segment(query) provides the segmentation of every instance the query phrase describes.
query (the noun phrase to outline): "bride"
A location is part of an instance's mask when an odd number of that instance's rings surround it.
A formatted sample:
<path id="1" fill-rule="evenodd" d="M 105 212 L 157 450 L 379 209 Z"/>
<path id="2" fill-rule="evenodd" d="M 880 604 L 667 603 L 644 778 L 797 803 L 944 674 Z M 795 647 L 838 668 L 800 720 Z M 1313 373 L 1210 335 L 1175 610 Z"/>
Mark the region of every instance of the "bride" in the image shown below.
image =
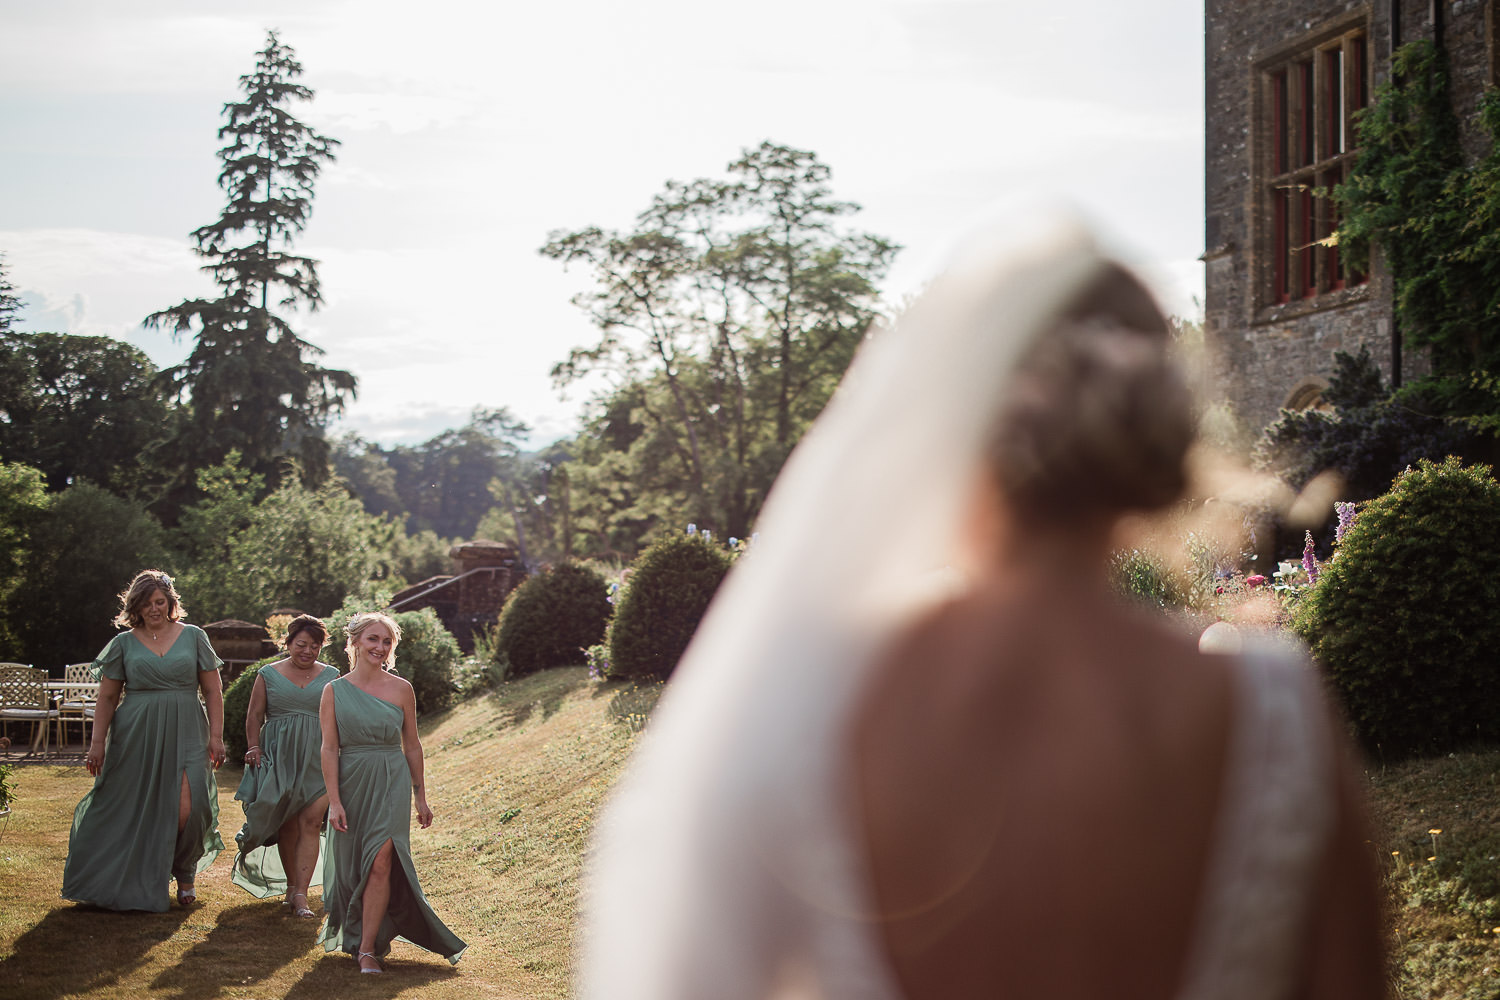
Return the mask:
<path id="1" fill-rule="evenodd" d="M 599 825 L 585 905 L 580 994 L 590 998 L 930 997 L 979 996 L 1246 998 L 1383 995 L 1378 894 L 1362 823 L 1356 776 L 1310 666 L 1289 643 L 1214 657 L 1116 602 L 1105 577 L 1112 535 L 1122 515 L 1164 507 L 1181 496 L 1193 430 L 1190 396 L 1167 357 L 1167 325 L 1148 293 L 1078 226 L 1058 223 L 1022 247 L 980 252 L 933 284 L 892 330 L 873 336 L 829 407 L 788 462 L 758 523 L 761 542 L 726 580 Z"/>

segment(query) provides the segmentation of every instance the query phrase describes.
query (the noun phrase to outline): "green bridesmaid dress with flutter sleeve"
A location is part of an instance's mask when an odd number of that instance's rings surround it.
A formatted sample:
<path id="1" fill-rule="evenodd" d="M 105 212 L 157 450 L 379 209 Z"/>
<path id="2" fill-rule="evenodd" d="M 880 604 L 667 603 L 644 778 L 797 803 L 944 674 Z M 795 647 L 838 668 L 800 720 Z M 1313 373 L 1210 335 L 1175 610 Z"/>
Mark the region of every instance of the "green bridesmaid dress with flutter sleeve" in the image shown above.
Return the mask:
<path id="1" fill-rule="evenodd" d="M 114 910 L 166 911 L 170 904 L 170 879 L 189 880 L 212 863 L 224 846 L 217 829 L 217 785 L 208 758 L 208 721 L 199 694 L 199 672 L 219 669 L 221 663 L 201 628 L 186 624 L 164 655 L 157 656 L 129 630 L 116 635 L 94 661 L 95 676 L 122 681 L 124 691 L 108 729 L 103 766 L 92 787 L 75 809 L 63 875 L 62 898 Z M 184 775 L 191 793 L 191 812 L 181 832 L 177 826 Z"/>

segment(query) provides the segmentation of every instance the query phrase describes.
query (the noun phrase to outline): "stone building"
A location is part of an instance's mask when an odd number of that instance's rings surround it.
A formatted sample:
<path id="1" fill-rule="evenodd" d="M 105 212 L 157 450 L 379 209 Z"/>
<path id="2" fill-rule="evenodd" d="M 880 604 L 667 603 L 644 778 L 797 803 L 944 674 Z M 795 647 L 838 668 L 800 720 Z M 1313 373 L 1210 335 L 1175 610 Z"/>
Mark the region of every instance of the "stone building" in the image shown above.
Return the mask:
<path id="1" fill-rule="evenodd" d="M 1315 404 L 1332 371 L 1334 351 L 1368 349 L 1387 379 L 1398 382 L 1424 371 L 1425 358 L 1404 351 L 1392 306 L 1391 282 L 1376 253 L 1368 275 L 1352 272 L 1326 238 L 1339 224 L 1331 201 L 1315 193 L 1342 181 L 1358 153 L 1351 118 L 1387 78 L 1393 51 L 1404 43 L 1426 38 L 1438 42 L 1448 56 L 1454 106 L 1471 157 L 1486 139 L 1475 118 L 1477 102 L 1485 88 L 1496 84 L 1500 49 L 1500 0 L 1206 0 L 1206 250 L 1205 336 L 1211 380 L 1243 429 L 1256 434 L 1284 407 L 1299 408 Z"/>

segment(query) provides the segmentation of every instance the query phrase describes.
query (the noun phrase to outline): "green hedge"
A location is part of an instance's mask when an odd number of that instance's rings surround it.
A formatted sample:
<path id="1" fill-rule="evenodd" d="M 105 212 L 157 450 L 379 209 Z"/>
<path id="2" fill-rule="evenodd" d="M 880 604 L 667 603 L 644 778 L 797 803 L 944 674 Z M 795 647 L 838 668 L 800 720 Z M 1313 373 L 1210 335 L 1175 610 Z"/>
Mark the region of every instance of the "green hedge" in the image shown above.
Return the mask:
<path id="1" fill-rule="evenodd" d="M 730 556 L 700 535 L 674 535 L 653 544 L 633 564 L 608 632 L 610 677 L 669 677 L 692 637 L 713 596 L 731 564 Z"/>
<path id="2" fill-rule="evenodd" d="M 605 634 L 611 612 L 606 581 L 597 571 L 577 564 L 563 564 L 526 579 L 511 593 L 500 615 L 495 643 L 497 661 L 507 664 L 506 677 L 517 677 L 551 667 L 583 664 L 585 649 L 600 642 Z"/>
<path id="3" fill-rule="evenodd" d="M 1500 490 L 1488 466 L 1467 466 L 1451 457 L 1440 463 L 1424 461 L 1400 475 L 1389 492 L 1365 504 L 1314 584 L 1298 603 L 1291 627 L 1307 641 L 1330 678 L 1363 746 L 1384 759 L 1447 751 L 1500 739 L 1500 672 L 1495 665 L 1500 636 Z"/>

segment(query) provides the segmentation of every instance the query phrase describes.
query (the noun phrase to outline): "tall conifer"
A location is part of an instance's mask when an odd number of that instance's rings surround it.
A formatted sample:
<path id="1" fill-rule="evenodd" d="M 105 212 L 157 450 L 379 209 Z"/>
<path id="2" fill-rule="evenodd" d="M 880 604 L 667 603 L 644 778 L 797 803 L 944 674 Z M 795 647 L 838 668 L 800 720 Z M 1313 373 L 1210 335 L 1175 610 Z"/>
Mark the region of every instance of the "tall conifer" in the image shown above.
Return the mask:
<path id="1" fill-rule="evenodd" d="M 6 273 L 4 254 L 0 252 L 0 333 L 5 333 L 11 331 L 17 314 L 20 310 L 21 304 L 15 293 L 15 288 L 9 280 Z"/>
<path id="2" fill-rule="evenodd" d="M 286 110 L 290 102 L 312 100 L 313 90 L 296 82 L 303 67 L 272 30 L 251 74 L 239 78 L 245 99 L 225 104 L 219 182 L 229 198 L 219 219 L 192 232 L 197 252 L 223 293 L 216 299 L 191 299 L 147 317 L 146 325 L 195 334 L 195 346 L 185 362 L 162 373 L 189 408 L 176 442 L 183 482 L 192 483 L 192 470 L 215 464 L 237 449 L 250 469 L 276 479 L 283 458 L 298 458 L 305 479 L 316 481 L 327 472 L 327 447 L 322 431 L 325 419 L 342 408 L 357 386 L 353 374 L 316 365 L 321 349 L 296 335 L 286 319 L 272 311 L 272 307 L 316 309 L 322 302 L 316 260 L 290 252 L 293 238 L 304 229 L 311 210 L 314 183 L 324 164 L 332 161 L 338 141 L 315 132 Z"/>

